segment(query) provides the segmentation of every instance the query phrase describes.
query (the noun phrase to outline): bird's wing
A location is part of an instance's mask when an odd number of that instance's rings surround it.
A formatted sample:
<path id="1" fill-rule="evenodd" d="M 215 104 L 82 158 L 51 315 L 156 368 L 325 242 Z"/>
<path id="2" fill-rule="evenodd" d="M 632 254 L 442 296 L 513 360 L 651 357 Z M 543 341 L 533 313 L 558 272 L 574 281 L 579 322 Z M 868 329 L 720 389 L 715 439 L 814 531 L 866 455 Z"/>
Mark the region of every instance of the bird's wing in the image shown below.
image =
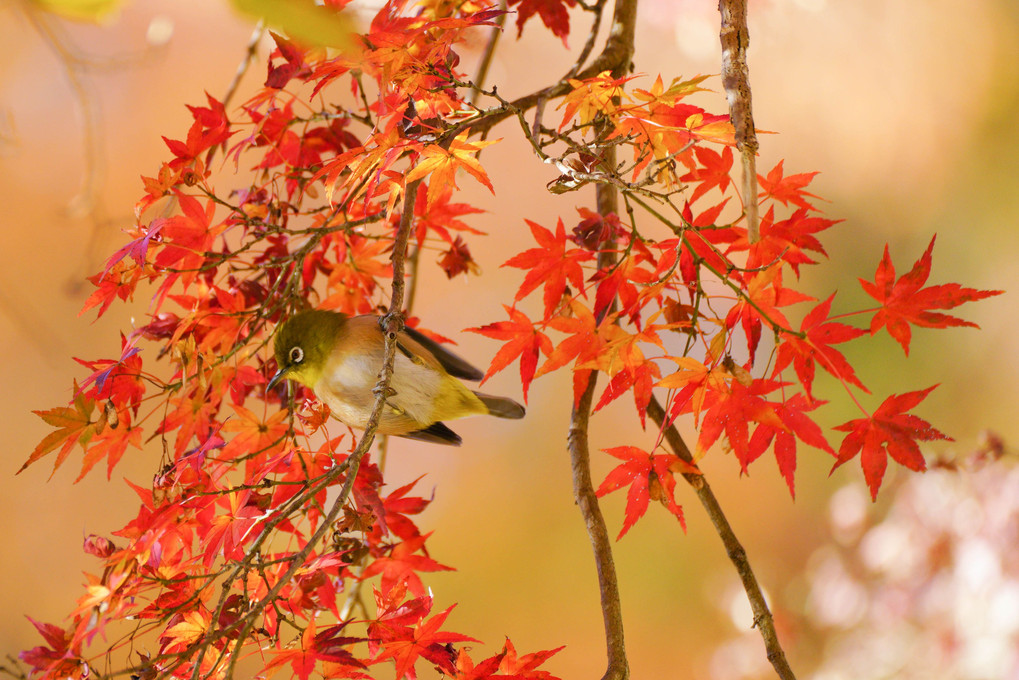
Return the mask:
<path id="1" fill-rule="evenodd" d="M 445 445 L 459 446 L 462 441 L 461 437 L 454 432 L 442 422 L 435 422 L 426 428 L 398 435 L 405 438 Z"/>
<path id="2" fill-rule="evenodd" d="M 405 328 L 402 333 L 408 337 L 399 339 L 403 346 L 399 349 L 406 354 L 421 354 L 419 348 L 431 355 L 444 368 L 446 372 L 455 377 L 472 381 L 478 381 L 484 376 L 483 372 L 436 342 L 412 328 Z"/>

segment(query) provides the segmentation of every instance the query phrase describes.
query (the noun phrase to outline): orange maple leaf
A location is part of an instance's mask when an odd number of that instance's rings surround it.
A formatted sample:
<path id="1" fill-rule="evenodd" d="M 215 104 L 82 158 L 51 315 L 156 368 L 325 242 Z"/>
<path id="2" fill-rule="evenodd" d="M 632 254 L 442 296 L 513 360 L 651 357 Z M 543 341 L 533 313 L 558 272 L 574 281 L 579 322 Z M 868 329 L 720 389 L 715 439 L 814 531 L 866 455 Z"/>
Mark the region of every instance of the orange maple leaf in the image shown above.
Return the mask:
<path id="1" fill-rule="evenodd" d="M 429 207 L 441 197 L 445 186 L 457 187 L 455 179 L 457 169 L 464 169 L 494 194 L 494 189 L 483 167 L 476 156 L 480 150 L 500 140 L 492 140 L 471 142 L 467 141 L 469 131 L 465 131 L 449 144 L 448 149 L 439 144 L 427 144 L 421 151 L 421 161 L 405 175 L 407 184 L 431 174 L 428 186 L 427 203 Z"/>
<path id="2" fill-rule="evenodd" d="M 180 616 L 175 618 L 176 622 L 169 626 L 159 638 L 163 642 L 162 653 L 168 653 L 182 651 L 202 638 L 210 623 L 210 619 L 208 615 L 198 611 L 186 611 Z"/>
<path id="3" fill-rule="evenodd" d="M 90 420 L 96 403 L 83 395 L 75 381 L 74 387 L 75 397 L 71 406 L 54 408 L 46 411 L 32 411 L 48 424 L 59 429 L 47 434 L 36 447 L 16 474 L 19 474 L 29 466 L 59 447 L 51 476 L 64 461 L 74 445 L 78 442 L 85 450 L 91 438 L 101 429 L 98 422 Z"/>

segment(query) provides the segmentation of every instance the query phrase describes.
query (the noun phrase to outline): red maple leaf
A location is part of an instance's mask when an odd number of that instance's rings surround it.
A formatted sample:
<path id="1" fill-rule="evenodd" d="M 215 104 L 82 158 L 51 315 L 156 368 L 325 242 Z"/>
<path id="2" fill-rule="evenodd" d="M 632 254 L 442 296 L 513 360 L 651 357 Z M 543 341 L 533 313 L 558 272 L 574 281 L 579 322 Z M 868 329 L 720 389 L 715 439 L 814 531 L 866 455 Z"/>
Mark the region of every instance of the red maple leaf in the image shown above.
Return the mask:
<path id="1" fill-rule="evenodd" d="M 307 680 L 314 670 L 317 661 L 322 661 L 334 673 L 324 673 L 325 677 L 370 678 L 371 676 L 360 671 L 367 670 L 367 666 L 351 654 L 346 648 L 360 640 L 356 638 L 339 635 L 347 623 L 330 626 L 320 633 L 316 633 L 316 621 L 312 617 L 301 637 L 300 646 L 268 650 L 272 657 L 266 665 L 265 670 L 271 673 L 276 669 L 289 663 L 295 675 L 302 680 Z"/>
<path id="2" fill-rule="evenodd" d="M 618 541 L 645 514 L 651 499 L 660 501 L 679 520 L 685 532 L 685 520 L 681 507 L 674 501 L 675 479 L 672 472 L 699 474 L 698 470 L 671 454 L 651 454 L 637 447 L 622 446 L 602 450 L 606 453 L 624 461 L 607 475 L 595 493 L 600 497 L 629 485 L 623 528 L 617 537 Z"/>
<path id="3" fill-rule="evenodd" d="M 494 357 L 488 370 L 482 380 L 482 384 L 496 373 L 502 370 L 520 356 L 520 371 L 524 401 L 527 402 L 528 389 L 536 370 L 539 351 L 547 356 L 552 354 L 552 343 L 548 336 L 536 329 L 528 317 L 519 311 L 503 305 L 512 320 L 497 322 L 478 328 L 466 329 L 491 338 L 508 341 Z"/>
<path id="4" fill-rule="evenodd" d="M 441 564 L 424 554 L 416 554 L 419 550 L 424 552 L 424 545 L 430 533 L 403 540 L 393 548 L 389 556 L 379 557 L 364 569 L 361 577 L 366 578 L 378 574 L 382 574 L 380 586 L 385 590 L 390 590 L 398 583 L 405 582 L 414 595 L 423 596 L 426 591 L 417 572 L 449 571 L 453 568 Z"/>
<path id="5" fill-rule="evenodd" d="M 875 499 L 887 467 L 887 455 L 891 456 L 896 462 L 914 471 L 926 470 L 925 462 L 916 441 L 952 440 L 948 436 L 935 429 L 929 422 L 905 412 L 919 404 L 937 385 L 924 390 L 889 396 L 873 414 L 866 418 L 854 419 L 833 429 L 848 432 L 842 443 L 833 470 L 860 454 L 863 471 L 873 499 Z"/>
<path id="6" fill-rule="evenodd" d="M 133 266 L 129 268 L 124 262 L 117 262 L 109 270 L 86 278 L 97 288 L 89 297 L 80 311 L 79 316 L 94 307 L 99 306 L 97 317 L 101 317 L 109 307 L 116 297 L 125 300 L 131 297 L 139 280 L 142 276 L 142 268 Z"/>
<path id="7" fill-rule="evenodd" d="M 162 137 L 167 146 L 177 159 L 171 162 L 171 167 L 179 167 L 182 163 L 187 165 L 201 153 L 228 140 L 230 136 L 237 131 L 230 131 L 230 124 L 226 116 L 225 105 L 206 93 L 209 106 L 205 107 L 187 106 L 193 115 L 194 121 L 187 134 L 186 141 L 173 140 L 166 137 Z"/>
<path id="8" fill-rule="evenodd" d="M 693 150 L 698 161 L 702 167 L 696 169 L 680 178 L 684 182 L 694 182 L 698 183 L 689 199 L 689 203 L 693 203 L 712 188 L 716 187 L 723 192 L 727 189 L 731 181 L 731 172 L 733 161 L 732 147 L 726 146 L 720 154 L 707 147 L 695 146 Z"/>
<path id="9" fill-rule="evenodd" d="M 295 77 L 305 80 L 311 75 L 311 69 L 305 59 L 307 55 L 307 50 L 284 38 L 273 31 L 269 32 L 277 47 L 270 55 L 268 61 L 268 72 L 265 84 L 266 88 L 283 89 L 291 79 Z M 274 64 L 273 59 L 278 56 L 284 58 L 284 63 L 278 65 Z"/>
<path id="10" fill-rule="evenodd" d="M 791 363 L 809 398 L 814 377 L 815 362 L 836 378 L 850 383 L 865 391 L 869 392 L 858 379 L 853 368 L 842 353 L 830 346 L 862 336 L 867 331 L 844 324 L 828 320 L 834 293 L 827 299 L 818 305 L 804 317 L 800 327 L 802 338 L 789 334 L 782 334 L 782 339 L 777 352 L 777 358 L 773 376 L 777 376 Z"/>
<path id="11" fill-rule="evenodd" d="M 726 318 L 726 326 L 731 329 L 735 327 L 737 322 L 741 322 L 746 336 L 751 364 L 754 360 L 761 337 L 763 323 L 769 328 L 789 328 L 790 324 L 779 310 L 779 307 L 815 299 L 790 288 L 782 286 L 782 265 L 775 265 L 765 270 L 747 273 L 745 284 L 745 293 L 729 311 Z"/>
<path id="12" fill-rule="evenodd" d="M 421 497 L 407 495 L 421 478 L 419 478 L 395 490 L 384 498 L 379 498 L 378 502 L 371 504 L 372 510 L 378 511 L 380 516 L 373 526 L 369 536 L 370 540 L 381 543 L 385 532 L 390 533 L 406 541 L 422 536 L 419 529 L 409 516 L 421 513 L 431 501 Z M 381 486 L 381 475 L 378 482 Z M 358 479 L 362 478 L 359 473 Z"/>
<path id="13" fill-rule="evenodd" d="M 126 452 L 129 445 L 133 446 L 137 449 L 142 449 L 141 430 L 127 422 L 130 414 L 125 414 L 124 418 L 117 427 L 107 427 L 90 441 L 88 449 L 83 458 L 81 470 L 74 483 L 82 480 L 95 464 L 104 458 L 107 458 L 107 475 L 110 480 L 114 468 Z"/>
<path id="14" fill-rule="evenodd" d="M 207 526 L 203 526 L 204 563 L 209 566 L 221 555 L 227 559 L 241 559 L 246 543 L 253 535 L 257 535 L 257 527 L 266 514 L 260 505 L 265 499 L 249 490 L 234 492 L 228 494 L 218 502 L 226 511 L 202 517 L 203 523 L 208 522 Z"/>
<path id="15" fill-rule="evenodd" d="M 450 279 L 461 273 L 472 273 L 476 275 L 480 275 L 480 268 L 473 259 L 467 245 L 458 234 L 448 250 L 442 253 L 438 261 L 440 267 Z"/>
<path id="16" fill-rule="evenodd" d="M 548 326 L 569 335 L 557 345 L 546 361 L 535 375 L 540 376 L 558 369 L 576 359 L 578 364 L 593 359 L 605 343 L 600 338 L 598 332 L 598 323 L 590 309 L 579 300 L 572 300 L 569 307 L 571 316 L 555 316 L 549 322 Z"/>
<path id="17" fill-rule="evenodd" d="M 633 366 L 627 366 L 613 376 L 599 399 L 592 412 L 596 412 L 632 388 L 634 395 L 634 399 L 642 427 L 644 427 L 647 408 L 652 394 L 652 389 L 657 381 L 661 379 L 661 372 L 658 366 L 650 360 Z"/>
<path id="18" fill-rule="evenodd" d="M 38 646 L 20 653 L 18 657 L 32 668 L 34 672 L 50 677 L 60 677 L 81 680 L 90 676 L 90 666 L 81 656 L 81 641 L 75 639 L 74 626 L 67 630 L 53 624 L 37 622 L 26 616 L 46 642 L 46 646 Z"/>
<path id="19" fill-rule="evenodd" d="M 786 429 L 776 412 L 774 404 L 764 399 L 763 395 L 775 390 L 781 385 L 774 381 L 755 379 L 748 386 L 733 378 L 728 390 L 711 390 L 705 395 L 703 420 L 695 452 L 698 457 L 704 454 L 724 431 L 730 447 L 744 469 L 751 458 L 749 444 L 749 426 L 751 422 L 767 425 L 779 429 Z"/>
<path id="20" fill-rule="evenodd" d="M 567 250 L 567 246 L 573 244 L 567 241 L 563 220 L 559 218 L 555 235 L 543 226 L 526 219 L 538 247 L 529 249 L 509 259 L 502 265 L 528 270 L 523 282 L 516 293 L 515 301 L 519 301 L 540 285 L 544 286 L 545 317 L 548 318 L 560 303 L 569 281 L 578 291 L 582 290 L 584 275 L 580 263 L 593 258 L 593 253 L 576 247 Z"/>
<path id="21" fill-rule="evenodd" d="M 550 650 L 544 650 L 518 656 L 514 646 L 511 641 L 507 638 L 500 656 L 501 660 L 499 666 L 500 676 L 524 679 L 558 680 L 546 671 L 535 670 L 551 657 L 563 649 L 563 646 Z"/>
<path id="22" fill-rule="evenodd" d="M 133 346 L 134 338 L 130 341 L 121 333 L 122 354 L 119 360 L 104 360 L 90 361 L 74 358 L 76 362 L 92 370 L 92 374 L 82 382 L 80 388 L 94 400 L 111 399 L 119 406 L 130 406 L 136 414 L 145 390 L 145 385 L 141 372 L 142 361 L 139 355 L 140 348 Z M 94 388 L 88 389 L 93 382 Z"/>
<path id="23" fill-rule="evenodd" d="M 795 497 L 794 476 L 796 465 L 796 439 L 814 447 L 835 455 L 821 429 L 806 413 L 825 403 L 816 401 L 808 402 L 803 393 L 798 393 L 783 403 L 774 403 L 775 411 L 784 427 L 776 427 L 770 423 L 759 423 L 750 440 L 748 455 L 742 472 L 748 472 L 745 467 L 762 455 L 774 439 L 774 454 L 781 474 L 786 481 L 792 496 Z"/>
<path id="24" fill-rule="evenodd" d="M 644 286 L 654 283 L 657 277 L 653 271 L 640 265 L 646 262 L 654 262 L 649 252 L 639 242 L 632 245 L 634 255 L 625 257 L 608 270 L 600 270 L 591 277 L 591 282 L 597 282 L 594 314 L 602 314 L 618 296 L 621 314 L 631 313 L 639 298 L 639 291 L 635 283 Z"/>
<path id="25" fill-rule="evenodd" d="M 958 283 L 924 287 L 930 273 L 935 236 L 924 253 L 910 271 L 896 280 L 894 266 L 891 261 L 887 243 L 882 259 L 877 268 L 874 282 L 859 280 L 864 290 L 881 304 L 872 320 L 870 331 L 872 335 L 886 325 L 890 334 L 900 343 L 908 356 L 911 337 L 910 325 L 933 328 L 945 328 L 955 326 L 979 327 L 975 324 L 950 315 L 929 311 L 935 309 L 951 309 L 966 302 L 974 301 L 1001 294 L 998 290 L 987 291 L 961 287 Z"/>
<path id="26" fill-rule="evenodd" d="M 461 648 L 458 652 L 454 677 L 457 680 L 487 680 L 496 675 L 505 652 L 490 657 L 476 664 L 470 656 L 466 648 Z"/>
<path id="27" fill-rule="evenodd" d="M 450 644 L 454 642 L 480 642 L 472 637 L 452 632 L 440 631 L 441 627 L 452 610 L 452 606 L 425 621 L 420 622 L 412 628 L 406 627 L 392 628 L 387 631 L 378 660 L 392 658 L 396 665 L 396 679 L 407 677 L 413 680 L 416 676 L 414 665 L 419 657 L 427 659 L 447 674 L 451 675 L 455 669 L 454 661 L 457 654 Z"/>
<path id="28" fill-rule="evenodd" d="M 770 265 L 779 260 L 788 263 L 795 274 L 799 276 L 801 265 L 817 264 L 814 258 L 808 251 L 824 256 L 827 254 L 820 241 L 814 234 L 825 230 L 840 222 L 812 214 L 810 210 L 801 208 L 788 218 L 777 220 L 774 213 L 774 206 L 769 206 L 767 212 L 761 217 L 760 228 L 760 239 L 755 243 L 750 243 L 748 234 L 744 231 L 732 244 L 731 251 L 749 251 L 746 268 L 751 269 Z"/>
<path id="29" fill-rule="evenodd" d="M 463 231 L 473 234 L 481 235 L 485 233 L 466 224 L 460 217 L 473 214 L 483 213 L 484 211 L 469 204 L 450 202 L 453 196 L 453 187 L 447 184 L 437 193 L 429 204 L 426 191 L 419 191 L 415 203 L 415 238 L 419 247 L 423 244 L 429 233 L 433 232 L 445 241 L 452 244 L 454 240 L 449 230 Z"/>
<path id="30" fill-rule="evenodd" d="M 508 4 L 509 8 L 519 4 L 517 11 L 518 15 L 517 19 L 518 37 L 522 34 L 523 26 L 529 18 L 536 14 L 540 16 L 544 24 L 558 37 L 563 40 L 564 46 L 569 33 L 569 14 L 567 8 L 576 6 L 576 0 L 510 0 Z"/>

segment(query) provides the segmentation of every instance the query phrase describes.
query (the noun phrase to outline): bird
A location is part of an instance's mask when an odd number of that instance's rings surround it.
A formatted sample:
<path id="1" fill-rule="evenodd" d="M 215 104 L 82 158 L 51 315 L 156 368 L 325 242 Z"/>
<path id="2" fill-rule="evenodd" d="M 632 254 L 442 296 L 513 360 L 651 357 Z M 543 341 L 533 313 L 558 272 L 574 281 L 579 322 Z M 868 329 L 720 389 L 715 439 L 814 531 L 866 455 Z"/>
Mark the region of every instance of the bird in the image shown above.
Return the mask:
<path id="1" fill-rule="evenodd" d="M 307 386 L 329 407 L 333 416 L 351 428 L 365 429 L 376 400 L 374 390 L 382 370 L 384 355 L 385 336 L 378 315 L 351 316 L 330 310 L 305 310 L 292 315 L 276 329 L 274 341 L 274 353 L 278 368 L 265 389 L 270 392 L 282 379 L 290 379 Z M 501 418 L 518 419 L 525 417 L 525 408 L 510 398 L 494 396 L 471 390 L 459 380 L 478 381 L 484 376 L 481 371 L 418 331 L 406 326 L 397 336 L 397 351 L 390 385 L 377 432 L 431 443 L 459 446 L 463 440 L 442 421 L 477 415 L 493 415 Z"/>

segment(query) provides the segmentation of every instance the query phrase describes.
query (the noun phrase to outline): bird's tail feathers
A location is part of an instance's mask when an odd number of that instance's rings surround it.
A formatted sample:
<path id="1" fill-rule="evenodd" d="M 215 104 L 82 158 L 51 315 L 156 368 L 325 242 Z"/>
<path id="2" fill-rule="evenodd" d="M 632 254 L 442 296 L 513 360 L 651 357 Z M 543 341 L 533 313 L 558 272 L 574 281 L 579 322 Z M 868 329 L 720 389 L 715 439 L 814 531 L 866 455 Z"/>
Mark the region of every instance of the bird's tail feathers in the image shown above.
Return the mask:
<path id="1" fill-rule="evenodd" d="M 524 417 L 525 413 L 525 408 L 514 400 L 504 397 L 494 396 L 478 392 L 473 392 L 482 402 L 487 407 L 490 414 L 498 417 L 512 419 L 520 419 Z"/>

